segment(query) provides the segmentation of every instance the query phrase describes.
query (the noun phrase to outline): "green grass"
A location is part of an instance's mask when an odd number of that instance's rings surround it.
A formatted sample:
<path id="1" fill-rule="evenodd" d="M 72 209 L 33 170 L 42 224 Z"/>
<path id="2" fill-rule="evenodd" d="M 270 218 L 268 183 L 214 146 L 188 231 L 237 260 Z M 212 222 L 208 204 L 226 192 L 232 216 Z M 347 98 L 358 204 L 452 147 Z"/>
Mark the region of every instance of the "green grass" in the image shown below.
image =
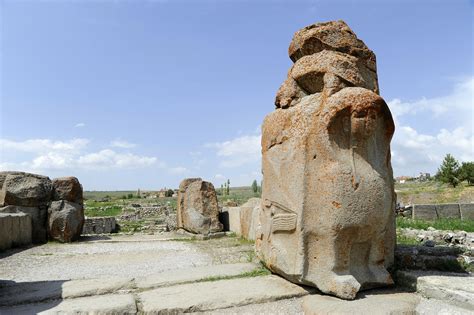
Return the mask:
<path id="1" fill-rule="evenodd" d="M 113 216 L 117 216 L 121 214 L 123 210 L 121 206 L 107 206 L 110 208 L 100 207 L 90 207 L 86 205 L 84 212 L 85 212 L 85 216 L 90 217 L 94 217 Z"/>
<path id="2" fill-rule="evenodd" d="M 408 237 L 404 235 L 401 235 L 397 233 L 397 244 L 402 245 L 420 245 L 420 241 L 419 243 L 415 238 Z"/>
<path id="3" fill-rule="evenodd" d="M 238 205 L 242 205 L 250 199 L 255 197 L 259 198 L 261 197 L 261 193 L 254 193 L 251 187 L 249 186 L 245 186 L 241 187 L 231 187 L 230 190 L 230 194 L 225 196 L 223 195 L 218 195 L 218 198 L 219 204 L 223 204 L 228 200 L 235 201 Z M 216 187 L 216 191 L 218 192 L 220 191 L 220 187 Z"/>
<path id="4" fill-rule="evenodd" d="M 398 217 L 396 221 L 397 228 L 410 228 L 414 229 L 427 230 L 428 227 L 432 227 L 438 230 L 448 230 L 459 231 L 474 232 L 474 220 L 446 219 L 440 219 L 433 221 L 417 220 L 406 218 Z"/>
<path id="5" fill-rule="evenodd" d="M 144 224 L 144 220 L 139 220 L 135 221 L 121 221 L 119 224 L 120 228 L 120 232 L 127 233 L 132 233 L 140 231 Z"/>
<path id="6" fill-rule="evenodd" d="M 196 282 L 202 282 L 215 281 L 232 279 L 239 278 L 259 277 L 260 276 L 270 275 L 272 273 L 262 265 L 261 266 L 251 271 L 242 273 L 237 275 L 227 276 L 212 276 L 204 278 Z"/>

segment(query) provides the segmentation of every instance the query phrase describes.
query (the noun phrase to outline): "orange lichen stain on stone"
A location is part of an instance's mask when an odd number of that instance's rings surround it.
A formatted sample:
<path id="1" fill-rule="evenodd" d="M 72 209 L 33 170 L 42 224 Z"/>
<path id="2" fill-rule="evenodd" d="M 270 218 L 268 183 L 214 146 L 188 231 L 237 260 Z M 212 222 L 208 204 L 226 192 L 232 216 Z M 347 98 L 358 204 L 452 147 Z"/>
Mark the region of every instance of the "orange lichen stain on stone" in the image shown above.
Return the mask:
<path id="1" fill-rule="evenodd" d="M 341 203 L 334 201 L 332 201 L 332 205 L 337 208 L 340 208 L 341 207 Z"/>

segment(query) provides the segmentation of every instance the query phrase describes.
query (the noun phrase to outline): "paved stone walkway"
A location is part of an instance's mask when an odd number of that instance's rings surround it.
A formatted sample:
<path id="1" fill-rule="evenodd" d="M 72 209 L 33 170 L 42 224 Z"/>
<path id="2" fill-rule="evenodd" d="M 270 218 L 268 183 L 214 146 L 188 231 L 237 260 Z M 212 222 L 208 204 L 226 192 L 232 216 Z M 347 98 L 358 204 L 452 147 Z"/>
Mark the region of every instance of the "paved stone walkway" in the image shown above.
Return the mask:
<path id="1" fill-rule="evenodd" d="M 275 275 L 265 274 L 259 264 L 252 260 L 252 245 L 230 237 L 214 240 L 200 241 L 190 240 L 170 233 L 161 235 L 116 236 L 106 239 L 92 239 L 69 245 L 51 244 L 3 253 L 0 260 L 0 314 L 67 314 L 77 312 L 88 314 L 155 314 L 193 312 L 203 314 L 388 314 L 396 313 L 419 314 L 474 314 L 473 295 L 474 287 L 472 277 L 444 274 L 433 275 L 404 272 L 404 279 L 419 289 L 419 293 L 408 293 L 390 289 L 362 292 L 355 301 L 345 301 L 318 293 L 314 290 L 295 285 Z"/>

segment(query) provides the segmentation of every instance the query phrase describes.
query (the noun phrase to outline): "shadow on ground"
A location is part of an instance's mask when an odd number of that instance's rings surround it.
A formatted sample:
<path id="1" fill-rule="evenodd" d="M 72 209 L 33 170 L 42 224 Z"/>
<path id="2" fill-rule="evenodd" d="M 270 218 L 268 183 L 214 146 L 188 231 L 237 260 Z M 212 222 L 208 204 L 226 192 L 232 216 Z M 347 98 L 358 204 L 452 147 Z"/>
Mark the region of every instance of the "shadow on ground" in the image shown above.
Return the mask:
<path id="1" fill-rule="evenodd" d="M 62 299 L 62 287 L 65 280 L 49 281 L 23 282 L 18 282 L 6 280 L 0 280 L 0 314 L 36 314 L 50 309 L 61 303 Z"/>

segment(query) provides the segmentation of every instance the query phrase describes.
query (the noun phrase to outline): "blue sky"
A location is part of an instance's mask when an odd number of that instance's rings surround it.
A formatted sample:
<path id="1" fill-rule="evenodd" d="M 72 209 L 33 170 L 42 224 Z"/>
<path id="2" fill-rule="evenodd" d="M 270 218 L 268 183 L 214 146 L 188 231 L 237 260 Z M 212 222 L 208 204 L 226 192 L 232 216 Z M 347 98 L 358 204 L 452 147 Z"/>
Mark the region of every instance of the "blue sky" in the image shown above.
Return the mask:
<path id="1" fill-rule="evenodd" d="M 184 177 L 200 176 L 219 185 L 229 177 L 232 185 L 247 185 L 260 177 L 260 125 L 265 115 L 274 109 L 274 97 L 291 64 L 287 51 L 293 32 L 315 22 L 343 19 L 376 54 L 380 88 L 395 117 L 397 130 L 392 145 L 394 175 L 416 175 L 421 171 L 434 173 L 446 152 L 463 161 L 474 160 L 473 119 L 473 1 L 152 1 L 16 1 L 0 0 L 0 169 L 29 171 L 53 176 L 76 175 L 87 190 L 148 189 L 176 187 Z"/>

